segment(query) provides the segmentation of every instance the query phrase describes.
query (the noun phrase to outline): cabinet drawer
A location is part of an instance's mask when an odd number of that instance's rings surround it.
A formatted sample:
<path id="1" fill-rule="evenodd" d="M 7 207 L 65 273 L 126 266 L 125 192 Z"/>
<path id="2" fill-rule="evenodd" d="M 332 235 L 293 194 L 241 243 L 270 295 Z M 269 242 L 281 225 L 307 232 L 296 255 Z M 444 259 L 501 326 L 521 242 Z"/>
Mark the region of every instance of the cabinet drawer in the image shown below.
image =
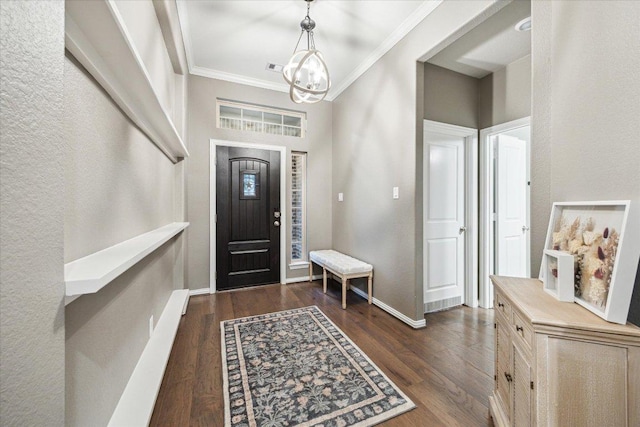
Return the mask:
<path id="1" fill-rule="evenodd" d="M 523 342 L 524 342 L 530 351 L 533 346 L 533 331 L 530 324 L 523 320 L 523 316 L 516 310 L 513 310 L 512 315 L 512 326 L 513 330 L 518 337 L 522 338 Z"/>
<path id="2" fill-rule="evenodd" d="M 495 310 L 503 315 L 505 319 L 509 322 L 511 321 L 511 305 L 507 299 L 499 292 L 495 292 L 495 299 L 494 306 Z"/>

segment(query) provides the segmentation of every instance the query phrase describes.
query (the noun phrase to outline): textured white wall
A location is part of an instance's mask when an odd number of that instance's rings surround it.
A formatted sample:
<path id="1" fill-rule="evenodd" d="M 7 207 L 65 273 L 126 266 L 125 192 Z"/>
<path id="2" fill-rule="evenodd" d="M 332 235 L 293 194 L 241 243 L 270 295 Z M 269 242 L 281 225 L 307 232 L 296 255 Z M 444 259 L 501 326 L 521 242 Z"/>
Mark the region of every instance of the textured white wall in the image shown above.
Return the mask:
<path id="1" fill-rule="evenodd" d="M 188 261 L 187 265 L 188 283 L 190 289 L 208 288 L 210 269 L 210 213 L 210 138 L 232 141 L 283 146 L 287 148 L 287 171 L 290 170 L 290 150 L 308 152 L 307 187 L 308 194 L 307 207 L 308 250 L 324 249 L 332 247 L 331 236 L 331 155 L 332 151 L 331 128 L 331 103 L 325 102 L 309 105 L 298 105 L 289 100 L 289 94 L 196 76 L 189 76 L 188 95 L 188 134 L 190 157 L 185 160 L 187 171 L 187 219 L 191 224 L 188 230 Z M 216 98 L 220 98 L 307 112 L 307 133 L 304 139 L 216 128 Z M 308 269 L 294 270 L 287 269 L 287 278 L 308 276 Z M 287 192 L 291 185 L 287 181 Z M 288 207 L 287 216 L 291 217 Z M 289 263 L 289 254 L 285 262 Z"/>
<path id="2" fill-rule="evenodd" d="M 631 199 L 636 206 L 640 203 L 640 150 L 637 145 L 640 132 L 640 46 L 640 3 L 625 1 L 591 1 L 587 2 L 555 1 L 551 2 L 532 2 L 533 38 L 532 190 L 532 273 L 536 274 L 539 267 L 551 203 L 557 201 L 602 200 Z"/>
<path id="3" fill-rule="evenodd" d="M 64 116 L 66 148 L 64 165 L 65 177 L 65 263 L 173 222 L 175 213 L 175 165 L 128 119 L 100 86 L 69 54 L 65 61 Z M 174 286 L 174 278 L 182 272 L 176 272 L 176 241 L 172 240 L 97 293 L 83 296 L 66 306 L 66 424 L 81 426 L 107 424 L 147 341 L 150 315 L 157 322 Z"/>
<path id="4" fill-rule="evenodd" d="M 0 202 L 0 251 L 0 425 L 64 426 L 64 336 L 63 230 L 64 192 L 63 165 L 64 151 L 62 126 L 63 94 L 64 1 L 1 1 L 0 6 Z"/>

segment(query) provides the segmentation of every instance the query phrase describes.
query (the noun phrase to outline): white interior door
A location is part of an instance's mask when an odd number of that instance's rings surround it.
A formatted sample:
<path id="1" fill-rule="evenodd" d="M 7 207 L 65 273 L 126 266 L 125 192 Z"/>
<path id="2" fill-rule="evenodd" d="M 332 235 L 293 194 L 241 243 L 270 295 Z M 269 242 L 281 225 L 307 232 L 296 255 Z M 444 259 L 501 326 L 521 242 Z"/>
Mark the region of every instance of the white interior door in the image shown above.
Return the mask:
<path id="1" fill-rule="evenodd" d="M 465 136 L 432 131 L 425 129 L 424 138 L 424 243 L 423 247 L 424 261 L 424 292 L 425 312 L 437 310 L 461 304 L 463 300 L 465 280 L 464 268 L 465 260 Z"/>
<path id="2" fill-rule="evenodd" d="M 527 214 L 527 162 L 527 144 L 524 140 L 504 134 L 500 134 L 495 138 L 497 159 L 496 176 L 496 254 L 496 274 L 501 275 L 523 277 L 529 277 L 528 264 L 528 240 L 529 228 Z"/>

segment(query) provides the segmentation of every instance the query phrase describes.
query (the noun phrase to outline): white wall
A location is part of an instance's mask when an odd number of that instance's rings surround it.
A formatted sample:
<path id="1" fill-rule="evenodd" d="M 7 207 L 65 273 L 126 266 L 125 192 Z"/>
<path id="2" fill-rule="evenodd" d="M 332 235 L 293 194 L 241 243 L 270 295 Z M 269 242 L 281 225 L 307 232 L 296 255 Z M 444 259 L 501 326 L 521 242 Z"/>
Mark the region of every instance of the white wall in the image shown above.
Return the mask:
<path id="1" fill-rule="evenodd" d="M 551 205 L 554 201 L 604 200 L 631 199 L 634 206 L 640 205 L 640 150 L 637 142 L 640 131 L 640 86 L 639 80 L 640 56 L 638 41 L 640 37 L 640 3 L 624 1 L 591 1 L 587 2 L 556 1 L 552 2 L 532 2 L 533 33 L 532 37 L 533 93 L 532 130 L 532 273 L 537 276 Z"/>
<path id="2" fill-rule="evenodd" d="M 63 99 L 64 3 L 59 1 L 38 2 L 18 1 L 1 1 L 0 9 L 0 236 L 0 425 L 43 425 L 60 426 L 64 424 L 64 341 L 63 224 L 64 202 L 63 198 L 64 178 L 62 166 L 65 152 L 62 127 Z"/>
<path id="3" fill-rule="evenodd" d="M 190 289 L 209 288 L 210 268 L 210 185 L 210 138 L 232 141 L 283 146 L 287 148 L 287 193 L 290 189 L 290 150 L 307 152 L 307 190 L 308 194 L 307 211 L 308 250 L 323 249 L 332 247 L 331 234 L 332 127 L 331 116 L 332 105 L 328 102 L 302 105 L 294 104 L 285 93 L 196 76 L 189 76 L 188 112 L 188 128 L 190 157 L 185 161 L 187 169 L 187 217 L 191 225 L 188 231 L 188 260 L 187 265 L 188 285 Z M 305 139 L 216 128 L 216 98 L 307 112 L 307 130 Z M 287 267 L 287 278 L 308 276 L 308 269 L 292 270 Z M 290 210 L 287 206 L 286 215 L 291 218 Z M 287 243 L 290 239 L 290 230 L 287 230 Z M 287 266 L 290 260 L 290 254 L 287 250 Z"/>

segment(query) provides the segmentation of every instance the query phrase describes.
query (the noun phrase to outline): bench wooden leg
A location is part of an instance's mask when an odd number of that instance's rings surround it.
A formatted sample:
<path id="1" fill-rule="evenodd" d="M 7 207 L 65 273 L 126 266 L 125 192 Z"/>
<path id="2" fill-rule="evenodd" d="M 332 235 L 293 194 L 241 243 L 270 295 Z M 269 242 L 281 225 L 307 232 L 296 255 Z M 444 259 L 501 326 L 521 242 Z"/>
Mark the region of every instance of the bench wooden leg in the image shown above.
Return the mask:
<path id="1" fill-rule="evenodd" d="M 313 278 L 313 264 L 310 260 L 309 262 L 309 282 L 312 282 Z"/>
<path id="2" fill-rule="evenodd" d="M 323 266 L 323 291 L 326 295 L 327 289 L 327 272 L 325 268 Z"/>
<path id="3" fill-rule="evenodd" d="M 368 303 L 371 304 L 372 304 L 372 274 L 369 274 L 368 279 Z"/>
<path id="4" fill-rule="evenodd" d="M 347 283 L 347 279 L 346 277 L 342 277 L 342 308 L 345 309 L 346 309 L 346 301 Z"/>

